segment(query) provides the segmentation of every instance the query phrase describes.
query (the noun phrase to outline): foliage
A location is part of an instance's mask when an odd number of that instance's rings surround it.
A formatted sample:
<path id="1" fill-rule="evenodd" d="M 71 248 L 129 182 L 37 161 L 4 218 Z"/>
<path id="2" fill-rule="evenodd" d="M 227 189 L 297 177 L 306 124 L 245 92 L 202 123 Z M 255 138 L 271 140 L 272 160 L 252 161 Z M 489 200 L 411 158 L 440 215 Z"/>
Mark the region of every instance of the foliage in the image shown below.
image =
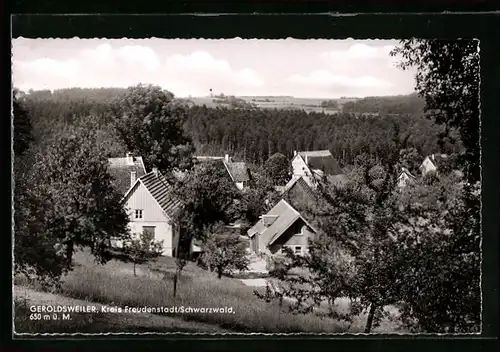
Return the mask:
<path id="1" fill-rule="evenodd" d="M 392 97 L 379 97 L 380 103 L 375 110 L 380 112 L 378 117 L 358 116 L 357 110 L 328 114 L 298 110 L 229 108 L 225 107 L 209 108 L 205 106 L 186 106 L 185 102 L 175 98 L 168 104 L 184 121 L 183 126 L 185 131 L 192 139 L 198 153 L 202 155 L 222 155 L 227 153 L 251 163 L 261 165 L 272 155 L 278 152 L 289 158 L 293 157 L 293 150 L 312 150 L 329 149 L 342 166 L 353 164 L 355 156 L 365 152 L 375 157 L 381 158 L 387 148 L 387 142 L 390 138 L 390 125 L 394 122 L 398 123 L 402 132 L 411 131 L 412 135 L 409 141 L 409 147 L 414 147 L 423 155 L 433 154 L 438 148 L 436 135 L 443 129 L 422 116 L 421 109 L 403 109 L 396 115 L 390 115 L 385 107 L 391 104 Z M 114 135 L 113 139 L 121 139 L 117 132 L 111 129 L 109 123 L 122 115 L 116 109 L 112 109 L 112 101 L 120 101 L 128 90 L 122 89 L 69 89 L 50 92 L 37 91 L 26 94 L 24 104 L 31 116 L 37 117 L 34 121 L 34 136 L 38 143 L 43 143 L 46 136 L 58 130 L 60 125 L 71 124 L 77 119 L 93 116 L 100 122 L 93 128 L 105 130 L 108 137 Z M 458 147 L 447 143 L 445 153 L 458 152 Z M 114 156 L 124 155 L 123 150 L 115 147 Z M 140 126 L 146 114 L 137 119 Z M 126 142 L 123 149 L 131 149 Z M 414 98 L 410 97 L 400 97 L 401 100 Z M 171 99 L 159 99 L 163 102 Z"/>
<path id="2" fill-rule="evenodd" d="M 404 69 L 414 66 L 417 70 L 416 79 L 416 92 L 425 99 L 425 109 L 427 116 L 437 124 L 446 126 L 440 137 L 441 146 L 444 142 L 457 143 L 457 139 L 453 134 L 454 130 L 458 130 L 459 140 L 462 144 L 464 149 L 463 154 L 460 159 L 462 168 L 471 185 L 480 180 L 480 145 L 479 118 L 480 114 L 479 105 L 479 57 L 477 40 L 403 40 L 400 46 L 393 50 L 392 55 L 398 55 L 403 58 L 400 66 Z"/>
<path id="3" fill-rule="evenodd" d="M 321 107 L 329 109 L 338 109 L 339 107 L 338 102 L 335 100 L 326 100 L 321 102 Z"/>
<path id="4" fill-rule="evenodd" d="M 149 262 L 153 260 L 161 255 L 163 251 L 163 241 L 155 241 L 154 233 L 149 232 L 144 230 L 142 233 L 133 235 L 132 234 L 131 238 L 123 242 L 123 252 L 133 264 L 134 276 L 136 276 L 136 264 L 141 264 Z"/>
<path id="5" fill-rule="evenodd" d="M 249 187 L 242 196 L 242 205 L 244 216 L 248 223 L 253 225 L 259 218 L 263 214 L 267 213 L 280 199 L 280 195 L 276 190 L 274 185 L 266 175 L 262 168 L 250 168 L 251 178 Z"/>
<path id="6" fill-rule="evenodd" d="M 191 139 L 185 132 L 183 126 L 186 117 L 184 105 L 173 103 L 173 94 L 167 91 L 163 91 L 160 87 L 149 85 L 137 85 L 126 90 L 125 94 L 119 97 L 112 109 L 112 113 L 117 133 L 129 150 L 136 155 L 141 155 L 149 168 L 155 167 L 164 174 L 168 174 L 174 170 L 189 170 L 192 166 L 192 156 L 194 149 Z"/>
<path id="7" fill-rule="evenodd" d="M 409 170 L 410 173 L 415 176 L 419 174 L 419 168 L 424 158 L 418 151 L 416 148 L 408 148 L 400 150 L 399 161 L 399 170 L 403 167 Z"/>
<path id="8" fill-rule="evenodd" d="M 385 114 L 419 114 L 423 112 L 424 104 L 423 99 L 415 94 L 411 94 L 409 95 L 404 95 L 389 97 L 367 97 L 358 100 L 345 103 L 342 109 L 344 113 L 357 113 L 364 114 L 362 113 Z"/>
<path id="9" fill-rule="evenodd" d="M 127 216 L 120 202 L 121 197 L 111 185 L 111 177 L 108 172 L 108 162 L 103 151 L 95 145 L 95 133 L 87 128 L 76 127 L 63 131 L 49 143 L 49 147 L 36 155 L 32 169 L 24 175 L 26 179 L 16 185 L 19 209 L 16 209 L 15 260 L 17 272 L 32 273 L 57 279 L 64 271 L 72 269 L 72 255 L 78 247 L 89 246 L 97 261 L 106 262 L 109 258 L 109 240 L 122 238 L 127 235 Z"/>
<path id="10" fill-rule="evenodd" d="M 285 155 L 279 153 L 275 153 L 269 157 L 265 163 L 264 168 L 266 175 L 271 181 L 275 185 L 285 185 L 289 181 L 290 177 L 290 167 L 289 162 Z"/>
<path id="11" fill-rule="evenodd" d="M 438 150 L 437 135 L 442 129 L 424 117 L 422 113 L 406 115 L 381 115 L 375 118 L 363 116 L 355 116 L 347 113 L 327 114 L 292 110 L 260 109 L 254 110 L 218 108 L 214 109 L 202 106 L 193 106 L 187 110 L 186 129 L 192 137 L 198 153 L 205 155 L 222 155 L 227 152 L 235 157 L 257 165 L 263 165 L 268 157 L 278 152 L 291 159 L 295 150 L 330 150 L 341 166 L 353 164 L 356 156 L 364 152 L 375 158 L 383 158 L 390 146 L 392 124 L 397 123 L 402 133 L 412 132 L 407 146 L 416 148 L 421 155 L 430 155 Z M 446 144 L 446 153 L 452 153 L 457 146 Z"/>
<path id="12" fill-rule="evenodd" d="M 13 136 L 13 143 L 14 155 L 17 157 L 23 155 L 29 147 L 33 139 L 32 133 L 31 118 L 28 112 L 23 105 L 23 101 L 21 97 L 19 97 L 19 92 L 16 90 L 14 90 L 13 95 L 13 125 L 14 129 Z"/>
<path id="13" fill-rule="evenodd" d="M 230 275 L 235 269 L 240 271 L 248 269 L 249 260 L 246 254 L 247 243 L 240 239 L 239 235 L 226 230 L 224 225 L 220 223 L 214 225 L 210 231 L 202 247 L 203 256 L 202 261 L 210 268 L 216 271 L 219 279 L 224 275 Z"/>
<path id="14" fill-rule="evenodd" d="M 395 239 L 399 229 L 399 205 L 395 186 L 398 175 L 396 165 L 399 158 L 399 152 L 406 143 L 408 136 L 400 139 L 397 127 L 393 140 L 394 145 L 392 153 L 378 165 L 371 159 L 365 156 L 358 158 L 358 171 L 353 171 L 361 177 L 343 186 L 334 186 L 320 181 L 318 189 L 321 201 L 313 211 L 315 222 L 322 231 L 310 244 L 309 253 L 304 256 L 297 256 L 289 251 L 285 251 L 290 262 L 285 269 L 273 273 L 284 283 L 282 295 L 294 298 L 296 302 L 291 309 L 300 313 L 306 313 L 326 302 L 329 306 L 329 317 L 350 320 L 364 310 L 369 309 L 365 332 L 370 332 L 373 324 L 378 324 L 382 318 L 384 306 L 398 302 L 398 284 L 403 278 L 394 276 L 395 269 L 400 265 L 397 253 L 399 245 Z M 349 314 L 339 314 L 334 307 L 336 299 L 346 297 L 351 300 L 351 309 Z M 290 275 L 291 269 L 302 269 L 306 273 L 301 275 Z"/>
<path id="15" fill-rule="evenodd" d="M 176 184 L 174 192 L 175 196 L 182 201 L 183 205 L 182 209 L 179 213 L 178 217 L 182 231 L 181 242 L 185 245 L 190 244 L 193 238 L 201 240 L 205 238 L 205 228 L 220 221 L 226 224 L 233 222 L 241 216 L 241 194 L 233 183 L 222 162 L 218 161 L 212 161 L 202 162 L 196 165 L 194 169 L 182 180 Z"/>
<path id="16" fill-rule="evenodd" d="M 416 90 L 425 100 L 425 109 L 428 116 L 437 124 L 445 127 L 444 132 L 439 136 L 441 146 L 446 142 L 460 144 L 462 148 L 456 158 L 456 166 L 463 173 L 464 179 L 454 181 L 462 186 L 455 198 L 443 193 L 440 202 L 441 208 L 438 213 L 425 212 L 422 216 L 431 224 L 439 223 L 441 230 L 420 245 L 421 255 L 415 258 L 424 269 L 418 277 L 412 276 L 416 286 L 424 292 L 412 291 L 406 286 L 405 293 L 410 297 L 402 313 L 410 320 L 416 320 L 421 328 L 427 331 L 446 330 L 450 332 L 474 332 L 479 330 L 481 313 L 480 264 L 480 193 L 479 68 L 478 42 L 474 40 L 404 40 L 392 53 L 402 56 L 401 68 L 417 67 Z M 443 173 L 433 176 L 433 182 L 426 182 L 429 187 L 440 187 L 449 169 L 453 169 L 455 162 L 453 157 Z M 438 266 L 434 266 L 437 257 L 439 261 Z M 420 213 L 428 208 L 422 206 Z M 450 173 L 448 177 L 457 177 Z"/>

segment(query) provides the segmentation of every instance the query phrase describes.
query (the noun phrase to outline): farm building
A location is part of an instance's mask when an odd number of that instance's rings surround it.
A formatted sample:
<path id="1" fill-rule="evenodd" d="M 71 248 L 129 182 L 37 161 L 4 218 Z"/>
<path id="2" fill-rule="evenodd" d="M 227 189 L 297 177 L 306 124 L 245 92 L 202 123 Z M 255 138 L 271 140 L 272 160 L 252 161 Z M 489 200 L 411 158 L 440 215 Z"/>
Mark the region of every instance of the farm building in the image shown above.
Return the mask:
<path id="1" fill-rule="evenodd" d="M 156 240 L 163 240 L 163 255 L 168 256 L 173 256 L 176 241 L 180 230 L 174 220 L 176 211 L 180 208 L 181 202 L 173 197 L 171 193 L 172 188 L 169 184 L 164 176 L 155 169 L 153 171 L 138 177 L 134 183 L 126 193 L 123 199 L 124 205 L 129 216 L 129 228 L 133 234 L 137 234 L 147 231 L 153 233 Z"/>
<path id="2" fill-rule="evenodd" d="M 282 254 L 282 247 L 289 247 L 295 254 L 305 254 L 309 246 L 309 241 L 316 233 L 316 231 L 299 212 L 292 207 L 286 200 L 282 199 L 278 204 L 273 207 L 267 214 L 261 216 L 260 220 L 251 228 L 246 232 L 251 240 L 251 250 L 256 253 L 277 254 Z"/>
<path id="3" fill-rule="evenodd" d="M 147 173 L 144 164 L 142 157 L 133 157 L 131 153 L 127 153 L 125 157 L 109 158 L 109 171 L 113 179 L 113 184 L 120 194 L 124 195 L 135 182 L 137 178 L 141 177 Z"/>
<path id="4" fill-rule="evenodd" d="M 343 175 L 343 172 L 337 161 L 333 156 L 329 150 L 320 150 L 318 151 L 302 151 L 300 152 L 294 151 L 294 156 L 291 163 L 292 163 L 293 176 L 301 176 L 308 185 L 312 187 L 316 187 L 316 179 L 319 178 Z"/>

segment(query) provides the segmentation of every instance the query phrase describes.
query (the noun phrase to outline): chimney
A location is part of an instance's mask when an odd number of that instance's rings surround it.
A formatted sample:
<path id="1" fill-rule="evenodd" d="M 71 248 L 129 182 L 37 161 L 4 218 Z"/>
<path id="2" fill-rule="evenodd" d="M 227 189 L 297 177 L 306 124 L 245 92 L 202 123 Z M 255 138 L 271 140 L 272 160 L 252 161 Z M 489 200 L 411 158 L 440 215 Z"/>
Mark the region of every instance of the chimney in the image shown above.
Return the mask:
<path id="1" fill-rule="evenodd" d="M 295 149 L 293 152 L 293 153 L 294 158 L 297 154 L 297 152 Z"/>
<path id="2" fill-rule="evenodd" d="M 137 174 L 136 171 L 131 171 L 130 176 L 130 184 L 131 186 L 135 183 Z"/>
<path id="3" fill-rule="evenodd" d="M 158 170 L 155 166 L 154 168 L 153 166 L 152 171 L 153 172 L 155 177 L 158 177 Z"/>
<path id="4" fill-rule="evenodd" d="M 432 154 L 431 157 L 432 161 L 436 160 L 435 159 L 435 154 Z"/>
<path id="5" fill-rule="evenodd" d="M 225 154 L 225 162 L 228 163 L 230 161 L 229 154 Z"/>
<path id="6" fill-rule="evenodd" d="M 134 165 L 134 163 L 132 153 L 128 152 L 127 151 L 126 157 L 127 165 Z"/>

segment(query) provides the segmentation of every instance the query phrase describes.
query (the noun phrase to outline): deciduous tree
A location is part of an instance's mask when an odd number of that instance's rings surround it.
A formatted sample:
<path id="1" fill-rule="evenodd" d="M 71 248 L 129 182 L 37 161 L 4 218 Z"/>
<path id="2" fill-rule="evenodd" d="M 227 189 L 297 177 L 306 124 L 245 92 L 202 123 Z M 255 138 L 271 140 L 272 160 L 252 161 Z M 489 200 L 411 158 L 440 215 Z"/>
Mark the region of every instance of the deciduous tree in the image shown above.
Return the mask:
<path id="1" fill-rule="evenodd" d="M 156 241 L 153 233 L 145 231 L 141 232 L 143 233 L 132 235 L 131 238 L 123 242 L 123 251 L 129 261 L 133 262 L 133 271 L 135 277 L 136 275 L 136 264 L 143 264 L 152 261 L 157 258 L 162 254 L 163 248 L 163 241 Z"/>
<path id="2" fill-rule="evenodd" d="M 194 148 L 191 139 L 184 131 L 184 125 L 186 117 L 185 108 L 182 104 L 175 103 L 173 94 L 157 86 L 147 85 L 130 86 L 123 95 L 119 97 L 112 109 L 116 128 L 118 134 L 130 151 L 143 157 L 148 168 L 156 167 L 160 171 L 166 175 L 175 170 L 189 170 L 192 166 Z"/>

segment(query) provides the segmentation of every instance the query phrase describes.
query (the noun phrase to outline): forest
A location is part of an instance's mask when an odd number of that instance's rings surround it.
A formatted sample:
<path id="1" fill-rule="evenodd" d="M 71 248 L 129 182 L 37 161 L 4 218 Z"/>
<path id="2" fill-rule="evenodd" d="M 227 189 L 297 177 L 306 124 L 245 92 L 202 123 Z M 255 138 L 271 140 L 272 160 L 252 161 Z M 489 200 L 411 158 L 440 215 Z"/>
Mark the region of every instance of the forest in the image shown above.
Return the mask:
<path id="1" fill-rule="evenodd" d="M 368 98 L 344 104 L 342 113 L 330 114 L 293 109 L 269 109 L 193 106 L 179 98 L 178 103 L 183 106 L 186 132 L 192 139 L 198 155 L 223 155 L 227 153 L 237 159 L 261 166 L 272 155 L 277 152 L 291 158 L 294 150 L 330 150 L 342 166 L 352 165 L 357 154 L 366 153 L 376 159 L 383 157 L 387 153 L 388 143 L 394 125 L 398 126 L 401 133 L 410 135 L 408 141 L 409 147 L 415 147 L 421 156 L 435 153 L 438 149 L 438 135 L 442 128 L 423 116 L 421 100 L 415 94 L 406 96 Z M 36 140 L 42 143 L 58 126 L 71 125 L 75 120 L 92 118 L 93 123 L 109 145 L 109 156 L 121 156 L 125 151 L 117 144 L 112 125 L 113 117 L 110 109 L 113 101 L 126 91 L 120 88 L 110 88 L 90 89 L 72 88 L 53 91 L 32 91 L 18 94 L 32 119 L 33 129 Z M 456 152 L 457 146 L 446 145 L 444 152 Z M 378 111 L 379 116 L 368 116 L 364 113 Z"/>

